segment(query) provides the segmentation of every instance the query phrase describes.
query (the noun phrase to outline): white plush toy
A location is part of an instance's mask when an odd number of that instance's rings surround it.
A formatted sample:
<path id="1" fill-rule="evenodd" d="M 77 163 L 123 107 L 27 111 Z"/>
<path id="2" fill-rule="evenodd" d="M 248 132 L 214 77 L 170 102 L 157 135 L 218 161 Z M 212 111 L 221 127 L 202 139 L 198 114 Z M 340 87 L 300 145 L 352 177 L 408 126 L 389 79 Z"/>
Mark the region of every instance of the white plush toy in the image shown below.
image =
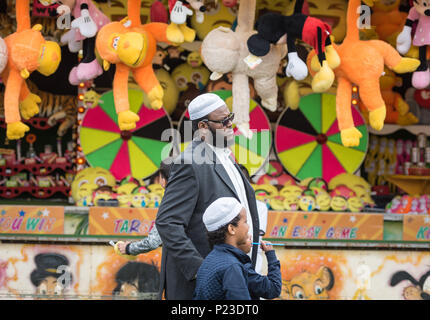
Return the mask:
<path id="1" fill-rule="evenodd" d="M 6 67 L 8 58 L 7 47 L 5 42 L 1 37 L 0 40 L 0 73 L 3 72 L 4 68 Z"/>

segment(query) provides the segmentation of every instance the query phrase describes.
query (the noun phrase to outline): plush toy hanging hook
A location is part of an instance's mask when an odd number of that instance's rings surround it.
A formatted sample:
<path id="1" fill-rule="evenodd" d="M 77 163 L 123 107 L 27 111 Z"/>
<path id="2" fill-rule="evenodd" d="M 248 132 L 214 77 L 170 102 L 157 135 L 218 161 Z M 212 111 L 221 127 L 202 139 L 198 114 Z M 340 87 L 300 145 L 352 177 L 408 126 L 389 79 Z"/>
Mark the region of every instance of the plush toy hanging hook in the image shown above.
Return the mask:
<path id="1" fill-rule="evenodd" d="M 53 74 L 58 68 L 61 58 L 61 49 L 57 43 L 50 41 L 45 41 L 40 31 L 43 27 L 40 25 L 36 25 L 31 29 L 30 16 L 29 0 L 16 0 L 16 9 L 17 31 L 4 39 L 8 50 L 8 63 L 1 75 L 6 87 L 4 98 L 5 120 L 7 124 L 7 137 L 12 140 L 22 138 L 29 129 L 29 127 L 21 122 L 20 112 L 24 119 L 29 119 L 40 111 L 37 103 L 41 102 L 40 97 L 31 93 L 26 85 L 25 80 L 29 77 L 30 73 L 36 70 L 46 76 Z"/>
<path id="2" fill-rule="evenodd" d="M 152 61 L 156 51 L 157 42 L 174 43 L 181 43 L 182 40 L 168 32 L 168 25 L 164 23 L 150 23 L 142 25 L 140 19 L 140 0 L 128 0 L 128 8 L 127 6 L 128 18 L 120 22 L 112 22 L 106 25 L 99 30 L 96 40 L 96 47 L 103 61 L 103 65 L 106 71 L 111 64 L 116 64 L 116 68 L 113 85 L 114 100 L 116 111 L 118 115 L 118 124 L 121 130 L 131 130 L 136 127 L 136 123 L 140 117 L 130 110 L 128 95 L 128 78 L 131 71 L 135 80 L 147 95 L 152 108 L 157 109 L 162 108 L 163 90 L 155 75 L 152 66 Z"/>

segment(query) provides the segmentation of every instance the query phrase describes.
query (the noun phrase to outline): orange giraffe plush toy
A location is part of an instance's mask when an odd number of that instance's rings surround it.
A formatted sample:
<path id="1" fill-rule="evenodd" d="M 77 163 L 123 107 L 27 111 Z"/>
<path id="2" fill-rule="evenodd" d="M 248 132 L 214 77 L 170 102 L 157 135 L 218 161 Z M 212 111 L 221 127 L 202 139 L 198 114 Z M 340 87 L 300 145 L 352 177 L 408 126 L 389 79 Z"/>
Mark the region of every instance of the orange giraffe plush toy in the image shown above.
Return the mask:
<path id="1" fill-rule="evenodd" d="M 16 0 L 16 9 L 17 31 L 4 39 L 7 47 L 8 55 L 8 61 L 6 66 L 1 75 L 5 85 L 4 103 L 5 115 L 5 119 L 7 126 L 7 138 L 11 140 L 22 138 L 29 129 L 29 127 L 21 122 L 21 118 L 28 119 L 39 113 L 39 109 L 38 105 L 41 101 L 40 97 L 30 92 L 25 82 L 31 72 L 36 70 L 46 76 L 53 74 L 58 68 L 61 58 L 61 49 L 57 43 L 50 41 L 45 41 L 40 31 L 42 27 L 39 23 L 31 29 L 30 18 L 29 0 Z"/>
<path id="2" fill-rule="evenodd" d="M 362 135 L 359 130 L 355 128 L 351 110 L 352 90 L 352 84 L 358 85 L 359 91 L 359 95 L 364 105 L 369 112 L 369 122 L 372 128 L 380 131 L 383 127 L 386 114 L 386 106 L 381 94 L 379 79 L 383 75 L 385 65 L 396 73 L 405 73 L 415 71 L 421 62 L 417 59 L 401 57 L 399 53 L 389 44 L 380 40 L 375 40 L 363 41 L 359 39 L 359 32 L 358 25 L 361 0 L 349 0 L 347 15 L 347 34 L 342 44 L 338 46 L 334 45 L 340 57 L 341 63 L 339 67 L 334 70 L 338 83 L 336 103 L 336 109 L 339 128 L 341 132 L 341 138 L 343 146 L 353 147 L 359 145 Z M 321 67 L 315 53 L 311 53 L 310 66 L 311 72 L 317 72 Z M 373 6 L 375 0 L 363 0 L 367 5 Z"/>
<path id="3" fill-rule="evenodd" d="M 113 22 L 106 25 L 99 30 L 96 40 L 96 48 L 103 60 L 103 66 L 106 71 L 111 64 L 116 64 L 116 69 L 113 84 L 113 90 L 115 107 L 118 115 L 118 125 L 121 130 L 131 130 L 136 127 L 136 123 L 140 117 L 129 109 L 128 90 L 128 82 L 129 72 L 132 71 L 134 79 L 147 95 L 153 110 L 162 108 L 163 90 L 153 71 L 152 64 L 152 60 L 156 52 L 156 48 L 157 42 L 161 42 L 177 44 L 183 42 L 184 36 L 178 38 L 167 31 L 168 24 L 155 22 L 142 25 L 140 19 L 140 0 L 128 0 L 128 20 L 119 22 Z"/>

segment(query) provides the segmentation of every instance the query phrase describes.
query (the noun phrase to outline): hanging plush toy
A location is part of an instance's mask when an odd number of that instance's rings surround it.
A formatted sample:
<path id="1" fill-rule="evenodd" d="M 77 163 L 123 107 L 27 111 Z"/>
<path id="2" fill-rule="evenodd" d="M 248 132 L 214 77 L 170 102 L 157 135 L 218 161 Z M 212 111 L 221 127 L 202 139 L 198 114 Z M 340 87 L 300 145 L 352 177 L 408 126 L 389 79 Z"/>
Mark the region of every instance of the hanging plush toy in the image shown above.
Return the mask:
<path id="1" fill-rule="evenodd" d="M 7 124 L 7 135 L 8 139 L 21 139 L 30 128 L 22 123 L 20 113 L 24 119 L 28 119 L 38 113 L 39 109 L 38 105 L 41 101 L 39 97 L 31 93 L 26 85 L 25 80 L 29 77 L 30 73 L 36 70 L 46 76 L 53 74 L 58 68 L 61 58 L 61 49 L 57 43 L 50 41 L 45 41 L 40 31 L 43 27 L 40 25 L 36 25 L 31 29 L 30 16 L 29 0 L 16 0 L 16 9 L 17 31 L 4 39 L 6 43 L 8 54 L 8 63 L 1 75 L 3 81 L 6 87 L 4 97 L 5 120 Z"/>
<path id="2" fill-rule="evenodd" d="M 140 19 L 140 0 L 128 0 L 128 20 L 124 22 L 113 22 L 106 25 L 99 30 L 96 40 L 96 47 L 102 59 L 105 70 L 109 68 L 110 64 L 116 64 L 116 69 L 113 84 L 114 101 L 117 114 L 118 114 L 118 123 L 120 130 L 131 130 L 136 127 L 136 123 L 139 119 L 138 115 L 130 110 L 128 95 L 128 79 L 130 71 L 133 71 L 133 76 L 137 83 L 147 95 L 152 109 L 161 109 L 163 102 L 163 89 L 156 77 L 152 67 L 152 60 L 155 54 L 157 42 L 167 42 L 180 43 L 181 40 L 171 35 L 167 30 L 168 25 L 163 23 L 150 23 L 142 25 Z"/>
<path id="3" fill-rule="evenodd" d="M 96 58 L 95 49 L 96 34 L 103 26 L 110 22 L 109 18 L 101 12 L 91 0 L 46 0 L 42 3 L 50 5 L 59 1 L 62 5 L 57 8 L 57 12 L 61 14 L 70 13 L 74 18 L 71 24 L 71 29 L 63 35 L 61 39 L 62 43 L 68 43 L 69 49 L 73 52 L 79 51 L 82 40 L 83 58 L 77 66 L 73 67 L 69 75 L 69 80 L 70 84 L 75 85 L 95 78 L 104 73 Z"/>
<path id="4" fill-rule="evenodd" d="M 402 54 L 406 54 L 409 50 L 412 44 L 419 48 L 419 53 L 420 65 L 413 74 L 412 79 L 412 84 L 415 88 L 420 89 L 426 88 L 430 83 L 430 71 L 428 66 L 426 57 L 427 53 L 427 47 L 430 43 L 430 2 L 427 0 L 410 0 L 410 5 L 414 7 L 410 9 L 408 17 L 402 31 L 397 38 L 397 50 Z M 418 22 L 415 32 L 414 38 L 412 43 L 412 29 L 414 22 Z"/>
<path id="5" fill-rule="evenodd" d="M 400 125 L 412 125 L 418 123 L 418 118 L 414 114 L 410 112 L 410 107 L 408 104 L 398 92 L 394 91 L 394 87 L 398 87 L 401 86 L 402 78 L 395 75 L 395 73 L 387 68 L 383 69 L 385 74 L 380 78 L 380 82 L 381 94 L 384 101 L 386 105 L 386 116 L 385 123 L 392 123 Z M 362 111 L 367 112 L 363 107 L 362 109 L 362 103 L 360 103 L 360 107 Z"/>
<path id="6" fill-rule="evenodd" d="M 248 1 L 242 1 L 239 6 L 238 17 L 238 24 L 235 31 L 224 27 L 220 27 L 213 30 L 207 34 L 202 43 L 201 52 L 203 60 L 208 69 L 212 71 L 211 80 L 217 80 L 224 74 L 232 72 L 233 76 L 233 111 L 235 115 L 234 123 L 242 134 L 248 138 L 252 138 L 252 132 L 249 125 L 249 106 L 250 102 L 249 77 L 253 78 L 255 88 L 262 101 L 262 106 L 274 112 L 277 107 L 277 98 L 278 88 L 276 82 L 276 75 L 280 61 L 286 53 L 286 48 L 284 45 L 272 47 L 268 53 L 262 60 L 261 64 L 254 69 L 250 69 L 244 60 L 249 54 L 246 44 L 248 38 L 254 34 L 253 28 L 255 16 L 256 0 L 250 0 Z"/>
<path id="7" fill-rule="evenodd" d="M 191 28 L 187 27 L 186 22 L 186 18 L 193 15 L 193 11 L 189 9 L 190 5 L 196 12 L 196 17 L 198 24 L 203 23 L 204 19 L 204 13 L 206 9 L 202 0 L 190 0 L 186 1 L 172 0 L 168 0 L 170 15 L 171 23 L 168 28 L 169 32 L 177 38 L 183 40 L 179 42 L 193 42 L 197 33 Z M 189 7 L 183 4 L 189 3 Z"/>
<path id="8" fill-rule="evenodd" d="M 416 59 L 408 58 L 402 58 L 396 50 L 387 43 L 379 40 L 361 41 L 359 38 L 359 32 L 357 22 L 360 18 L 358 9 L 361 4 L 361 0 L 350 0 L 348 4 L 347 21 L 347 34 L 342 44 L 338 46 L 334 45 L 341 59 L 341 63 L 339 67 L 334 70 L 338 81 L 338 85 L 336 101 L 336 107 L 338 123 L 341 134 L 341 140 L 343 145 L 349 147 L 358 146 L 362 135 L 359 130 L 355 128 L 351 110 L 352 94 L 352 84 L 356 84 L 363 104 L 369 112 L 369 122 L 372 128 L 380 131 L 383 127 L 386 114 L 386 107 L 380 91 L 379 79 L 384 70 L 384 64 L 397 73 L 404 73 L 414 71 L 418 66 L 420 62 Z M 315 72 L 319 71 L 318 67 L 315 63 L 311 63 L 310 69 Z M 367 5 L 373 5 L 374 0 L 364 0 Z M 316 60 L 312 58 L 312 62 Z"/>
<path id="9" fill-rule="evenodd" d="M 287 76 L 292 77 L 296 80 L 304 80 L 308 74 L 306 63 L 301 60 L 298 56 L 295 44 L 296 39 L 300 39 L 314 48 L 317 53 L 320 69 L 314 77 L 312 84 L 312 88 L 314 92 L 323 92 L 329 89 L 333 83 L 335 77 L 332 70 L 338 67 L 340 63 L 339 57 L 337 53 L 334 49 L 330 37 L 332 27 L 318 19 L 302 14 L 303 0 L 298 0 L 296 3 L 294 14 L 290 16 L 285 16 L 275 13 L 268 13 L 260 17 L 257 22 L 257 34 L 250 37 L 247 43 L 250 53 L 258 57 L 263 57 L 268 53 L 272 44 L 287 43 L 288 51 L 288 64 L 286 68 L 286 72 Z"/>

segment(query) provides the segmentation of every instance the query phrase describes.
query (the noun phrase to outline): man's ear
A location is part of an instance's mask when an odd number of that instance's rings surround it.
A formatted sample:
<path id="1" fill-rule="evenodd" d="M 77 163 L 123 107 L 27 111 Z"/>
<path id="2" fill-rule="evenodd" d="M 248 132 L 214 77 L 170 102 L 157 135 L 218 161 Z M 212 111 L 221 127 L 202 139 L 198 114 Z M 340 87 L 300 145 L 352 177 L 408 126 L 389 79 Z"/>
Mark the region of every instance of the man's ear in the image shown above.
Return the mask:
<path id="1" fill-rule="evenodd" d="M 207 122 L 203 121 L 200 121 L 198 124 L 198 128 L 201 129 L 208 129 L 209 126 Z"/>

